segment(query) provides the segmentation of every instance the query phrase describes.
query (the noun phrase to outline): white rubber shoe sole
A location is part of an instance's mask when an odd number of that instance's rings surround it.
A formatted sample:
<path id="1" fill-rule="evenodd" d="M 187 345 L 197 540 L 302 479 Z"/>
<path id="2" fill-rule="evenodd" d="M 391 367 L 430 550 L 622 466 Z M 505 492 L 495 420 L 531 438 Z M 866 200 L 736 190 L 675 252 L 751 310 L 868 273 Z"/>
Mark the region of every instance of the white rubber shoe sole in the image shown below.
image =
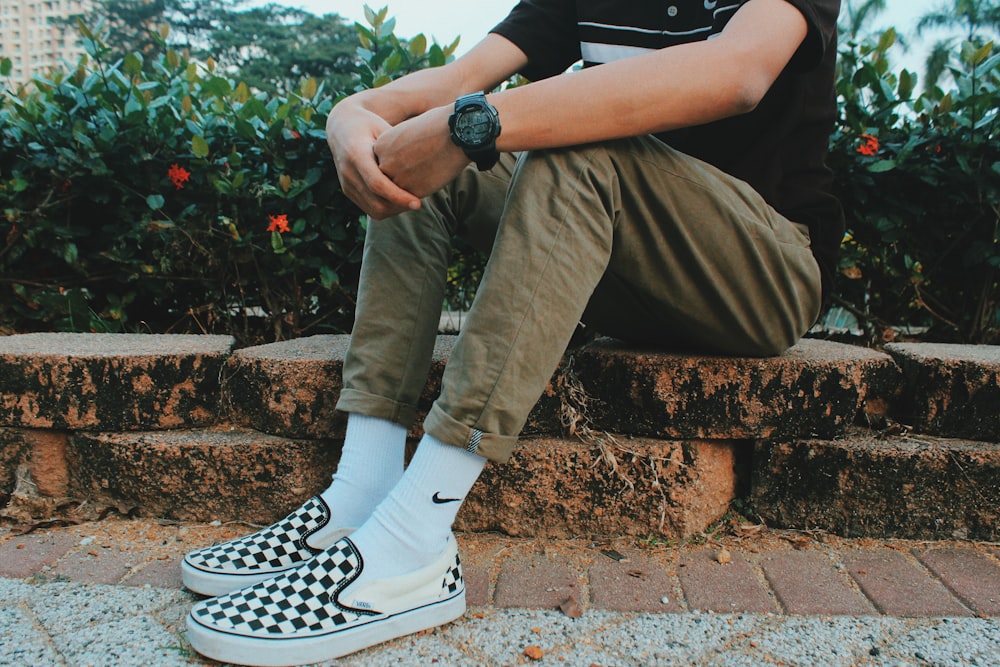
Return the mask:
<path id="1" fill-rule="evenodd" d="M 464 581 L 455 541 L 452 535 L 445 550 L 435 562 L 417 571 L 393 578 L 369 581 L 359 580 L 364 568 L 364 559 L 350 538 L 344 538 L 301 567 L 252 586 L 196 605 L 187 619 L 188 638 L 193 648 L 204 656 L 223 662 L 264 667 L 279 667 L 320 662 L 343 656 L 392 639 L 447 623 L 462 616 L 466 609 Z"/>

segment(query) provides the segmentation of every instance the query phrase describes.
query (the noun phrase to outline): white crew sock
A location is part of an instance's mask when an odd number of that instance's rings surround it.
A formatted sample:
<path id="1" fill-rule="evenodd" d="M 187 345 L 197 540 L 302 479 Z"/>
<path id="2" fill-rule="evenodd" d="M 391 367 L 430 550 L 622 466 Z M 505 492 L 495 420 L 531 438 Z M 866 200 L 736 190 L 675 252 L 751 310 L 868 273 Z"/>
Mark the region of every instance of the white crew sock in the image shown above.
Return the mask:
<path id="1" fill-rule="evenodd" d="M 462 503 L 483 469 L 487 459 L 462 449 L 442 443 L 429 434 L 425 434 L 402 478 L 365 524 L 350 537 L 364 557 L 365 566 L 362 578 L 368 580 L 405 574 L 432 563 L 442 552 L 451 533 L 451 527 Z"/>
<path id="2" fill-rule="evenodd" d="M 392 421 L 356 413 L 349 413 L 345 440 L 339 464 L 330 486 L 320 494 L 331 510 L 331 527 L 344 528 L 356 528 L 368 520 L 376 506 L 384 499 L 401 478 L 404 468 L 404 459 L 407 428 Z"/>

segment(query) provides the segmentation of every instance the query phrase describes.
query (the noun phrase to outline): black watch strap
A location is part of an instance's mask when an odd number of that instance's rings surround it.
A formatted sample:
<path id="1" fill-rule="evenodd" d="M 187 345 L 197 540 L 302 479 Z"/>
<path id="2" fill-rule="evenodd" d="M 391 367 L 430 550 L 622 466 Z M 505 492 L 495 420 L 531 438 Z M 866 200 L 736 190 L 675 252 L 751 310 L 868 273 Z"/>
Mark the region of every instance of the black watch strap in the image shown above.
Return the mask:
<path id="1" fill-rule="evenodd" d="M 495 145 L 477 150 L 471 150 L 467 149 L 463 152 L 475 163 L 479 171 L 489 170 L 499 162 L 500 152 L 496 149 Z"/>

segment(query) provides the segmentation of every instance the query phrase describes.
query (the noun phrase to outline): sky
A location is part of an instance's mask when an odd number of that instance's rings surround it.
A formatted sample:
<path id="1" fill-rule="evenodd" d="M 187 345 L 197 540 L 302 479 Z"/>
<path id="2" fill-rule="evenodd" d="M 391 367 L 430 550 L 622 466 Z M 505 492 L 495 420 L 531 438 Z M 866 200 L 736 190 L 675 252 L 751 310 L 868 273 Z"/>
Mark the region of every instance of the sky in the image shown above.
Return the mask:
<path id="1" fill-rule="evenodd" d="M 470 48 L 504 17 L 515 4 L 517 0 L 369 0 L 369 6 L 376 10 L 388 5 L 389 15 L 397 18 L 396 34 L 404 38 L 422 33 L 442 44 L 450 43 L 457 35 L 462 37 L 458 52 L 458 56 Z M 912 34 L 917 18 L 932 8 L 940 6 L 945 0 L 888 0 L 886 9 L 874 23 L 873 28 L 896 27 L 899 32 Z M 364 0 L 277 0 L 281 4 L 301 8 L 318 15 L 336 13 L 350 20 L 364 23 Z M 920 44 L 915 44 L 915 50 L 919 50 Z"/>

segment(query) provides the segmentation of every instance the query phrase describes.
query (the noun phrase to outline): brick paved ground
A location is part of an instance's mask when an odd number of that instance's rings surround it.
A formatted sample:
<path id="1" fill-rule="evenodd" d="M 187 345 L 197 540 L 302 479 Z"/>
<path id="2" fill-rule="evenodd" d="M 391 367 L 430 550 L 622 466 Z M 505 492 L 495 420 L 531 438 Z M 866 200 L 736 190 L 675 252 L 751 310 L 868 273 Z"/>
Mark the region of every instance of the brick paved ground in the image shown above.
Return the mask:
<path id="1" fill-rule="evenodd" d="M 1000 617 L 1000 550 L 994 545 L 959 542 L 927 542 L 854 540 L 764 529 L 745 539 L 726 535 L 701 544 L 651 545 L 625 541 L 597 544 L 584 540 L 522 540 L 493 535 L 460 535 L 471 607 L 562 609 L 571 616 L 578 609 L 675 613 L 686 611 L 745 612 L 789 615 L 927 617 Z M 20 535 L 8 528 L 0 528 L 0 577 L 33 581 L 57 581 L 162 588 L 180 588 L 178 563 L 185 551 L 249 531 L 249 526 L 161 525 L 153 521 L 111 519 L 76 526 L 47 528 Z"/>

